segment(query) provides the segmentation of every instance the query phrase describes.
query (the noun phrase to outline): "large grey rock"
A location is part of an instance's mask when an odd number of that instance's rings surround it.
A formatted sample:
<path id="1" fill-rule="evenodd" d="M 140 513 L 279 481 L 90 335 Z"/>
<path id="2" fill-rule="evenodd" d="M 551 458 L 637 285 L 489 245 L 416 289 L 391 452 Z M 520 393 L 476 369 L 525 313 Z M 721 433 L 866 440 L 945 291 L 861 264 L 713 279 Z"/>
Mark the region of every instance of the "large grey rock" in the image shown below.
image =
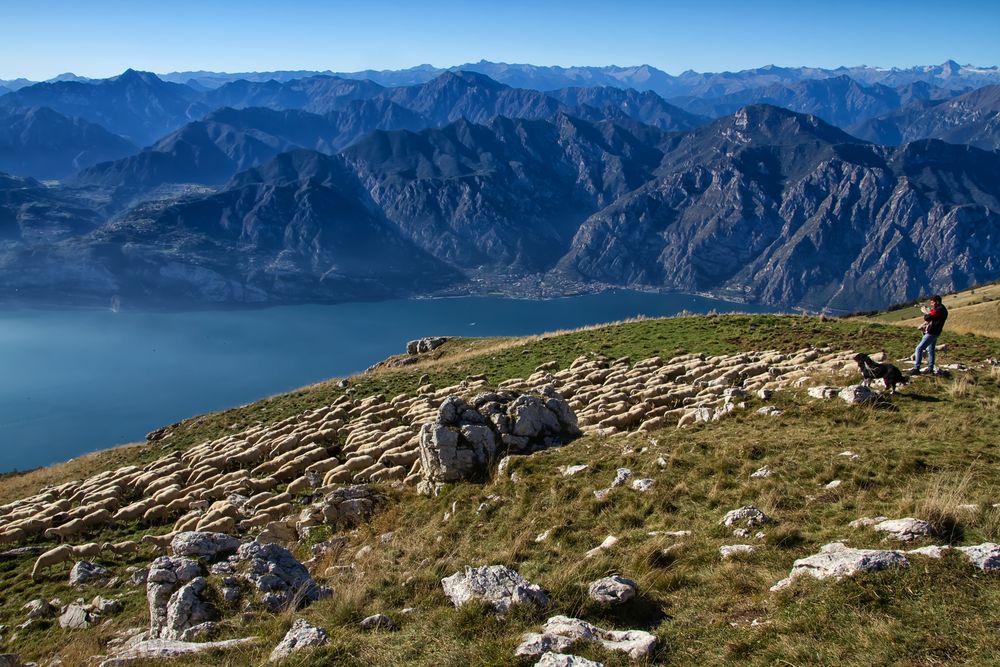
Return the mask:
<path id="1" fill-rule="evenodd" d="M 749 528 L 774 523 L 773 519 L 754 506 L 746 506 L 727 512 L 720 523 L 728 527 L 739 526 Z"/>
<path id="2" fill-rule="evenodd" d="M 292 626 L 280 642 L 272 651 L 269 658 L 270 662 L 278 662 L 300 651 L 325 645 L 329 642 L 329 634 L 323 629 L 315 626 L 300 618 L 295 621 Z"/>
<path id="3" fill-rule="evenodd" d="M 432 351 L 446 342 L 449 339 L 446 337 L 425 337 L 425 338 L 409 341 L 406 346 L 407 354 L 412 355 L 420 354 Z"/>
<path id="4" fill-rule="evenodd" d="M 909 563 L 905 555 L 899 551 L 887 550 L 853 549 L 839 542 L 824 545 L 819 553 L 795 561 L 788 577 L 780 581 L 770 588 L 773 592 L 787 587 L 799 576 L 809 576 L 818 579 L 851 577 L 859 573 L 879 571 L 892 567 L 907 567 Z"/>
<path id="5" fill-rule="evenodd" d="M 146 582 L 147 598 L 149 608 L 150 624 L 149 637 L 154 638 L 160 638 L 167 626 L 168 618 L 168 605 L 174 592 L 177 588 L 201 575 L 201 568 L 197 561 L 188 558 L 163 556 L 156 559 L 150 564 Z"/>
<path id="6" fill-rule="evenodd" d="M 27 612 L 25 617 L 28 619 L 45 618 L 53 614 L 56 610 L 48 601 L 38 598 L 30 601 L 22 606 L 22 610 Z"/>
<path id="7" fill-rule="evenodd" d="M 175 555 L 212 560 L 223 554 L 235 552 L 240 545 L 240 539 L 223 533 L 191 531 L 187 531 L 176 534 L 171 541 L 171 549 Z"/>
<path id="8" fill-rule="evenodd" d="M 85 629 L 90 627 L 94 624 L 94 620 L 91 616 L 87 607 L 79 602 L 69 604 L 59 618 L 59 626 L 66 629 Z"/>
<path id="9" fill-rule="evenodd" d="M 567 650 L 578 641 L 596 641 L 609 650 L 624 652 L 632 658 L 637 660 L 650 657 L 657 646 L 657 638 L 648 632 L 637 630 L 606 630 L 579 619 L 559 615 L 549 618 L 543 627 L 542 633 L 527 633 L 522 638 L 522 642 L 515 651 L 515 656 L 533 656 L 552 651 L 560 652 Z"/>
<path id="10" fill-rule="evenodd" d="M 540 587 L 527 581 L 515 571 L 502 565 L 494 565 L 474 568 L 467 567 L 462 571 L 440 580 L 445 594 L 457 608 L 474 599 L 480 599 L 492 605 L 497 611 L 504 613 L 514 604 L 528 603 L 543 607 L 549 605 L 549 598 Z"/>
<path id="11" fill-rule="evenodd" d="M 577 656 L 558 653 L 547 652 L 543 654 L 539 660 L 534 664 L 534 667 L 604 667 L 604 664 Z"/>
<path id="12" fill-rule="evenodd" d="M 874 531 L 887 533 L 892 537 L 900 541 L 907 542 L 926 537 L 932 536 L 934 533 L 932 526 L 927 522 L 916 518 L 908 517 L 903 519 L 886 520 L 876 523 L 873 527 Z"/>
<path id="13" fill-rule="evenodd" d="M 330 591 L 315 582 L 303 564 L 297 560 L 289 550 L 279 544 L 264 544 L 255 541 L 242 544 L 236 553 L 230 560 L 240 568 L 242 578 L 249 582 L 261 596 L 260 600 L 268 609 L 274 612 L 289 608 L 295 608 L 329 595 Z"/>
<path id="14" fill-rule="evenodd" d="M 623 604 L 634 598 L 637 592 L 637 585 L 631 580 L 618 575 L 613 575 L 593 581 L 588 587 L 588 597 L 599 604 L 611 606 Z"/>
<path id="15" fill-rule="evenodd" d="M 159 660 L 172 658 L 184 655 L 198 654 L 213 651 L 227 650 L 252 644 L 258 641 L 256 637 L 245 638 L 211 642 L 188 642 L 175 640 L 157 639 L 152 639 L 136 643 L 121 653 L 101 662 L 99 667 L 122 667 L 131 663 L 146 660 Z"/>
<path id="16" fill-rule="evenodd" d="M 170 598 L 166 606 L 166 616 L 164 624 L 159 634 L 160 639 L 181 639 L 189 629 L 206 622 L 213 620 L 216 616 L 214 608 L 201 597 L 208 585 L 206 579 L 202 577 L 197 577 L 179 588 Z"/>
<path id="17" fill-rule="evenodd" d="M 1000 570 L 1000 545 L 993 543 L 982 543 L 984 544 L 962 547 L 957 547 L 976 567 L 986 572 L 991 572 Z"/>
<path id="18" fill-rule="evenodd" d="M 369 519 L 374 511 L 377 500 L 377 495 L 375 489 L 368 485 L 350 485 L 333 490 L 313 505 L 319 512 L 322 522 L 332 527 L 340 529 L 354 527 Z"/>
<path id="19" fill-rule="evenodd" d="M 69 579 L 70 586 L 78 586 L 90 583 L 98 583 L 102 581 L 106 581 L 110 575 L 109 571 L 103 566 L 87 561 L 80 561 L 75 563 L 70 572 Z"/>
<path id="20" fill-rule="evenodd" d="M 879 395 L 869 388 L 863 385 L 850 385 L 840 390 L 838 394 L 839 398 L 849 404 L 854 405 L 865 405 L 874 403 L 879 399 Z"/>

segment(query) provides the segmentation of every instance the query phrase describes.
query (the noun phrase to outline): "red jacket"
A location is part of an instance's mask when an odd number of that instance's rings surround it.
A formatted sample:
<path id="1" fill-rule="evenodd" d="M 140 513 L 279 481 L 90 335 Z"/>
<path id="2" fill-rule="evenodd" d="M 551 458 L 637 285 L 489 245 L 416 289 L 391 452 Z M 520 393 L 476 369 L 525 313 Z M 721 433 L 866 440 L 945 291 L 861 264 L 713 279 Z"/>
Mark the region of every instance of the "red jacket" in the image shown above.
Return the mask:
<path id="1" fill-rule="evenodd" d="M 926 323 L 925 328 L 926 333 L 936 336 L 940 334 L 943 329 L 944 324 L 948 316 L 947 308 L 943 304 L 939 304 L 923 316 Z"/>

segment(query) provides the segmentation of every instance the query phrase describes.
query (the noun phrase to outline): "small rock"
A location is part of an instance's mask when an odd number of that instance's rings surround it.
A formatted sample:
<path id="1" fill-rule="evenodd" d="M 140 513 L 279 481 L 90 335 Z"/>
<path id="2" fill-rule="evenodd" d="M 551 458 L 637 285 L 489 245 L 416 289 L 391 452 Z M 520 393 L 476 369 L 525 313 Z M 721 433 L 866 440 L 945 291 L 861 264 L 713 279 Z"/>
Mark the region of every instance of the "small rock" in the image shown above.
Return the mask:
<path id="1" fill-rule="evenodd" d="M 501 613 L 505 613 L 514 604 L 529 603 L 542 607 L 549 605 L 549 598 L 540 587 L 527 581 L 515 571 L 502 565 L 494 565 L 474 568 L 466 567 L 465 570 L 440 580 L 445 594 L 457 608 L 473 599 L 480 599 L 490 604 Z"/>
<path id="2" fill-rule="evenodd" d="M 552 529 L 548 529 L 537 535 L 534 541 L 537 543 L 545 542 L 551 535 Z"/>
<path id="3" fill-rule="evenodd" d="M 611 606 L 624 604 L 635 597 L 637 592 L 637 587 L 634 581 L 618 575 L 614 575 L 593 581 L 588 587 L 588 597 L 598 603 L 604 605 Z"/>
<path id="4" fill-rule="evenodd" d="M 562 476 L 572 476 L 584 471 L 590 467 L 585 464 L 578 464 L 580 465 L 560 466 L 558 469 Z"/>
<path id="5" fill-rule="evenodd" d="M 882 550 L 856 549 L 848 547 L 842 543 L 830 543 L 822 547 L 819 553 L 795 561 L 789 576 L 771 587 L 772 592 L 788 587 L 799 576 L 809 576 L 819 579 L 853 576 L 859 573 L 879 571 L 894 566 L 905 567 L 909 564 L 905 555 L 898 551 Z"/>
<path id="6" fill-rule="evenodd" d="M 839 478 L 831 481 L 824 485 L 824 489 L 831 490 L 835 489 L 841 486 L 843 482 Z"/>
<path id="7" fill-rule="evenodd" d="M 139 568 L 130 573 L 129 581 L 134 585 L 145 585 L 149 572 L 149 568 Z"/>
<path id="8" fill-rule="evenodd" d="M 395 631 L 399 629 L 394 620 L 385 614 L 379 613 L 365 618 L 359 623 L 362 630 L 374 630 L 378 629 Z"/>
<path id="9" fill-rule="evenodd" d="M 745 506 L 728 512 L 719 523 L 728 527 L 732 527 L 741 523 L 748 528 L 774 523 L 773 519 L 754 506 Z"/>
<path id="10" fill-rule="evenodd" d="M 604 667 L 604 664 L 577 656 L 550 652 L 545 652 L 534 665 L 534 667 Z"/>
<path id="11" fill-rule="evenodd" d="M 618 540 L 615 536 L 609 534 L 600 545 L 586 552 L 585 557 L 590 558 L 599 555 L 600 553 L 613 547 L 617 544 Z"/>
<path id="12" fill-rule="evenodd" d="M 105 598 L 101 596 L 96 596 L 90 604 L 90 610 L 94 613 L 103 616 L 118 613 L 122 611 L 123 607 L 122 603 L 118 600 L 113 598 Z"/>
<path id="13" fill-rule="evenodd" d="M 906 554 L 916 555 L 920 555 L 932 558 L 939 559 L 943 557 L 945 552 L 952 547 L 946 545 L 940 546 L 933 546 L 933 545 L 905 551 Z"/>
<path id="14" fill-rule="evenodd" d="M 781 410 L 773 406 L 766 406 L 759 408 L 756 412 L 756 414 L 768 417 L 776 417 L 782 414 Z"/>
<path id="15" fill-rule="evenodd" d="M 51 606 L 47 600 L 40 599 L 34 599 L 23 605 L 21 609 L 27 612 L 26 619 L 44 618 L 55 613 L 56 609 Z"/>
<path id="16" fill-rule="evenodd" d="M 762 389 L 757 390 L 756 395 L 759 399 L 764 400 L 769 400 L 772 398 L 773 394 L 772 390 L 764 388 L 760 388 Z"/>
<path id="17" fill-rule="evenodd" d="M 932 535 L 934 531 L 931 525 L 925 521 L 910 517 L 893 520 L 885 520 L 874 525 L 874 531 L 887 533 L 893 538 L 903 542 L 907 542 Z"/>
<path id="18" fill-rule="evenodd" d="M 753 553 L 757 547 L 747 544 L 735 544 L 733 545 L 724 545 L 719 548 L 719 553 L 723 559 L 728 559 L 740 555 Z"/>
<path id="19" fill-rule="evenodd" d="M 269 658 L 269 662 L 278 662 L 294 654 L 306 649 L 322 646 L 328 643 L 330 637 L 326 631 L 311 624 L 307 621 L 300 618 L 295 621 L 292 626 L 280 642 L 272 651 Z"/>
<path id="20" fill-rule="evenodd" d="M 808 388 L 807 394 L 811 397 L 819 399 L 831 399 L 837 397 L 840 392 L 840 387 L 822 386 Z"/>
<path id="21" fill-rule="evenodd" d="M 991 572 L 1000 570 L 1000 545 L 993 543 L 982 543 L 984 544 L 956 548 L 961 552 L 978 568 L 986 572 Z"/>
<path id="22" fill-rule="evenodd" d="M 855 461 L 860 459 L 860 455 L 857 454 L 849 450 L 837 454 L 838 456 L 845 457 Z"/>
<path id="23" fill-rule="evenodd" d="M 889 518 L 884 516 L 880 516 L 875 518 L 863 517 L 850 522 L 849 527 L 857 529 L 860 528 L 872 526 Z"/>
<path id="24" fill-rule="evenodd" d="M 94 620 L 90 616 L 86 607 L 80 601 L 69 604 L 65 610 L 59 618 L 59 626 L 66 629 L 85 629 L 91 627 Z"/>
<path id="25" fill-rule="evenodd" d="M 635 490 L 643 493 L 648 491 L 652 489 L 655 483 L 655 480 L 646 478 L 647 479 L 637 479 L 633 480 L 631 484 L 631 488 Z"/>
<path id="26" fill-rule="evenodd" d="M 752 479 L 758 479 L 767 478 L 772 476 L 772 472 L 768 466 L 763 466 L 751 474 L 750 477 Z"/>
<path id="27" fill-rule="evenodd" d="M 844 388 L 839 391 L 838 395 L 842 400 L 851 405 L 866 405 L 875 403 L 879 397 L 877 393 L 865 386 L 860 385 L 851 385 Z"/>
<path id="28" fill-rule="evenodd" d="M 611 484 L 611 488 L 615 488 L 624 485 L 627 480 L 631 478 L 633 474 L 632 469 L 624 468 L 617 469 L 615 477 Z"/>
<path id="29" fill-rule="evenodd" d="M 612 490 L 611 488 L 605 488 L 603 489 L 598 489 L 593 492 L 595 496 L 598 500 L 603 500 L 609 496 Z"/>
<path id="30" fill-rule="evenodd" d="M 635 660 L 640 660 L 651 656 L 657 644 L 656 636 L 640 630 L 607 630 L 592 625 L 582 620 L 560 615 L 549 618 L 543 627 L 542 633 L 528 633 L 522 637 L 522 642 L 515 651 L 515 656 L 533 656 L 548 652 L 559 652 L 567 650 L 578 641 L 596 641 L 608 650 L 624 652 Z"/>

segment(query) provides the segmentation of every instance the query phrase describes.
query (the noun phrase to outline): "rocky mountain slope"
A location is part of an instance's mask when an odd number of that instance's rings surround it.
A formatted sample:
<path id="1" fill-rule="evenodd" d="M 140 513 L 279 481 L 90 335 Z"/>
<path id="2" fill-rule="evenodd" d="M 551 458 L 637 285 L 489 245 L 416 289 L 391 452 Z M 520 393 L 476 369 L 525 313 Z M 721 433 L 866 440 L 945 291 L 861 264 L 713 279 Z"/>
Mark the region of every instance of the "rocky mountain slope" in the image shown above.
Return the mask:
<path id="1" fill-rule="evenodd" d="M 854 135 L 882 144 L 895 145 L 925 138 L 936 138 L 947 142 L 965 144 L 988 150 L 1000 150 L 1000 86 L 993 85 L 984 87 L 945 101 L 917 102 L 890 113 L 857 125 L 851 130 Z"/>
<path id="2" fill-rule="evenodd" d="M 574 238 L 572 251 L 560 262 L 560 271 L 617 284 L 666 287 L 682 291 L 726 289 L 735 294 L 754 294 L 769 302 L 859 311 L 859 304 L 898 303 L 942 284 L 942 290 L 993 280 L 1000 219 L 995 181 L 1000 175 L 1000 157 L 995 153 L 933 141 L 916 142 L 896 149 L 868 145 L 816 119 L 768 106 L 753 106 L 686 135 L 668 149 L 657 178 L 589 219 Z"/>
<path id="3" fill-rule="evenodd" d="M 973 662 L 1000 649 L 995 634 L 979 630 L 1000 597 L 993 433 L 997 427 L 998 373 L 985 359 L 1000 355 L 996 340 L 954 335 L 940 359 L 949 376 L 916 378 L 893 397 L 865 391 L 850 354 L 882 348 L 890 360 L 906 355 L 917 333 L 867 322 L 739 315 L 648 320 L 524 339 L 458 339 L 389 361 L 375 370 L 160 429 L 144 445 L 107 452 L 4 480 L 0 517 L 3 647 L 25 659 L 81 664 L 99 655 L 107 666 L 151 660 L 174 665 L 283 664 L 561 664 L 572 659 L 605 665 L 803 662 L 806 656 L 853 665 L 939 659 Z M 572 440 L 507 433 L 540 433 L 575 413 L 584 434 Z M 468 454 L 447 481 L 436 477 L 449 454 Z M 682 415 L 721 399 L 724 405 L 686 423 Z M 408 465 L 416 472 L 407 482 L 388 482 Z M 879 423 L 879 438 L 870 437 L 873 414 Z M 436 484 L 414 487 L 428 472 Z"/>

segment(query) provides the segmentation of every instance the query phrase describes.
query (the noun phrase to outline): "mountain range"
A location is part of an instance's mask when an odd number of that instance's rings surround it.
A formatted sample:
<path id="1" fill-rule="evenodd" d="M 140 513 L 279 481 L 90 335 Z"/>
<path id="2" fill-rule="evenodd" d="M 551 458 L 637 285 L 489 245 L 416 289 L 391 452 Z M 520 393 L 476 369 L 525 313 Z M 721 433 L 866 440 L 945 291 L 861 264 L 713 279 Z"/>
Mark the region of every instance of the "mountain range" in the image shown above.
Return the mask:
<path id="1" fill-rule="evenodd" d="M 571 69 L 503 66 L 509 82 L 530 74 L 533 88 L 506 85 L 478 71 L 438 71 L 422 82 L 401 85 L 322 74 L 268 79 L 177 83 L 132 69 L 113 79 L 91 81 L 76 77 L 24 87 L 0 97 L 0 181 L 0 301 L 105 305 L 113 299 L 134 307 L 305 302 L 496 290 L 528 296 L 616 286 L 709 293 L 781 306 L 839 311 L 876 308 L 934 291 L 962 288 L 999 277 L 998 84 L 967 90 L 974 77 L 989 78 L 993 69 L 950 67 L 884 71 L 880 81 L 865 81 L 844 71 L 771 68 L 709 77 L 680 75 L 704 94 L 666 98 L 651 89 L 662 73 L 625 68 L 599 68 L 618 84 L 547 87 Z M 591 68 L 572 68 L 572 75 L 606 84 Z M 645 76 L 645 89 L 623 87 Z"/>

